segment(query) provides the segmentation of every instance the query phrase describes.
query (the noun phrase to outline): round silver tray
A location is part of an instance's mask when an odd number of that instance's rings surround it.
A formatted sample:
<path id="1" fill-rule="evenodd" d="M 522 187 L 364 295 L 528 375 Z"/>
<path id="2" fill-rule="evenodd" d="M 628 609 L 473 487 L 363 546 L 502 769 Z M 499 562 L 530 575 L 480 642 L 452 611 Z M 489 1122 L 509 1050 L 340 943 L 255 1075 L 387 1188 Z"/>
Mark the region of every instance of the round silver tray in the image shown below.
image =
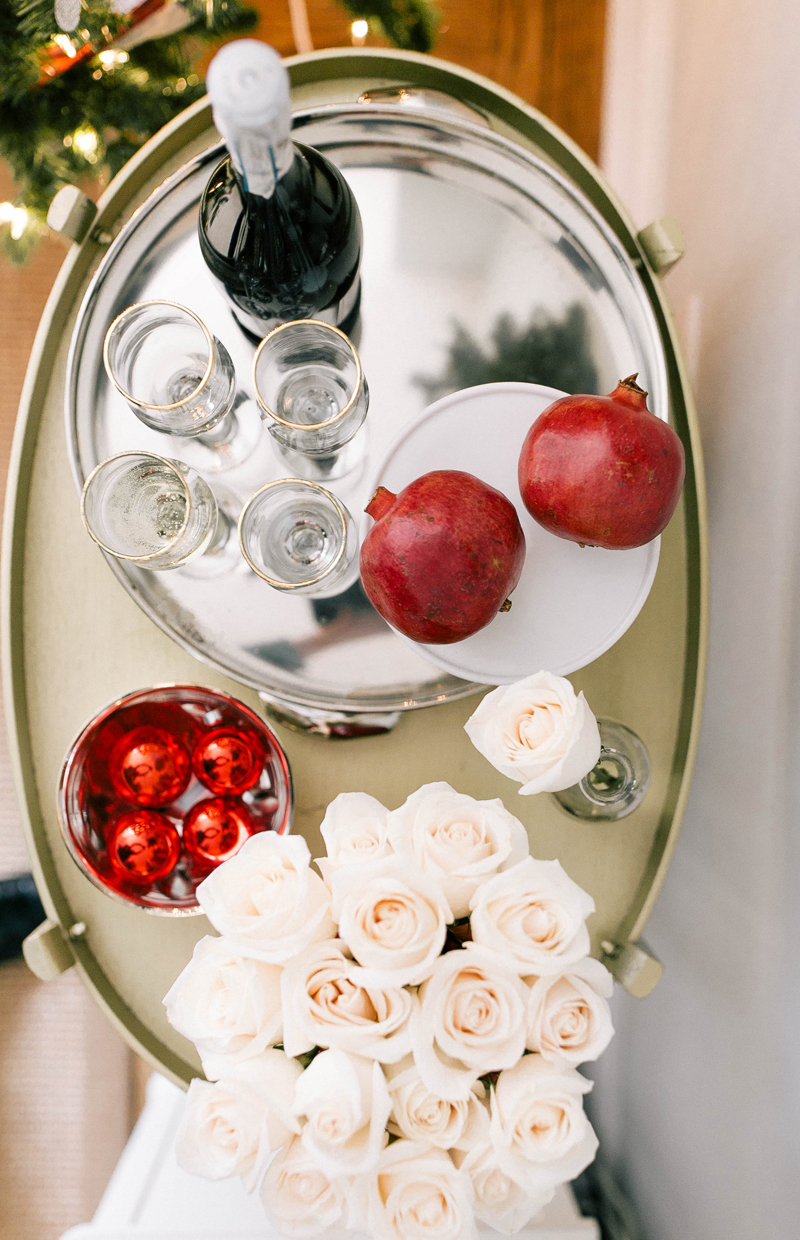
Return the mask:
<path id="1" fill-rule="evenodd" d="M 365 467 L 331 487 L 358 518 L 369 497 L 371 472 L 400 428 L 436 397 L 473 383 L 521 378 L 569 388 L 555 380 L 577 359 L 580 390 L 610 391 L 621 377 L 637 370 L 656 413 L 666 413 L 667 375 L 659 333 L 647 294 L 622 244 L 578 189 L 548 164 L 480 124 L 443 113 L 371 103 L 312 107 L 294 114 L 295 137 L 325 152 L 345 173 L 359 203 L 364 226 L 361 317 L 354 333 L 370 388 L 369 447 Z M 356 586 L 338 598 L 318 601 L 281 596 L 242 566 L 227 577 L 203 581 L 186 570 L 147 572 L 109 558 L 113 571 L 150 618 L 193 655 L 257 690 L 271 703 L 311 711 L 380 715 L 461 698 L 483 687 L 440 672 L 394 635 Z M 203 187 L 223 149 L 220 143 L 186 165 L 156 190 L 120 231 L 88 287 L 74 328 L 66 387 L 67 439 L 77 487 L 98 461 L 125 448 L 144 448 L 187 460 L 186 442 L 145 428 L 106 380 L 101 346 L 108 325 L 123 308 L 137 300 L 164 296 L 193 308 L 227 347 L 236 367 L 244 418 L 257 418 L 249 380 L 253 346 L 240 331 L 205 268 L 196 238 L 197 206 Z M 243 466 L 207 478 L 230 508 L 237 507 L 263 483 L 284 473 L 265 431 L 254 454 Z"/>

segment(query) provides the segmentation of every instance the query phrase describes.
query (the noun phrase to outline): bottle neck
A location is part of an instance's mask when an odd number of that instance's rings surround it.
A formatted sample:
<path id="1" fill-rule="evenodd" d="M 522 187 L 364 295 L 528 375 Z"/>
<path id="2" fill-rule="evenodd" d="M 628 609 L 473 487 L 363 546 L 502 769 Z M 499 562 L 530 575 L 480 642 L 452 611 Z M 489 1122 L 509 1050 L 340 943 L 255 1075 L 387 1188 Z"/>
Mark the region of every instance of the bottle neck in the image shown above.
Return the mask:
<path id="1" fill-rule="evenodd" d="M 272 48 L 255 40 L 238 40 L 224 46 L 212 60 L 207 75 L 207 83 L 215 124 L 229 151 L 238 180 L 245 192 L 267 198 L 271 197 L 279 180 L 290 169 L 294 156 L 291 138 L 291 109 L 289 77 L 278 55 Z"/>
<path id="2" fill-rule="evenodd" d="M 276 142 L 274 134 L 269 136 L 259 131 L 240 129 L 229 135 L 224 135 L 237 181 L 244 192 L 266 198 L 272 197 L 278 182 L 291 167 L 295 157 L 295 150 L 289 135 Z"/>

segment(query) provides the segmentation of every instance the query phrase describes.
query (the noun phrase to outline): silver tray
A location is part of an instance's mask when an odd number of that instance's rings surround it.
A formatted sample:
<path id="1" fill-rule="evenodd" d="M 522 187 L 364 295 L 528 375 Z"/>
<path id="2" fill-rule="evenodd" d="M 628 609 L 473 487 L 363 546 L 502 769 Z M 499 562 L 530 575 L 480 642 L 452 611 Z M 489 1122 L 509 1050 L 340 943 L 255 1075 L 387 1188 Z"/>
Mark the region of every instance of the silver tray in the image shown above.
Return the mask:
<path id="1" fill-rule="evenodd" d="M 622 244 L 578 189 L 550 165 L 479 124 L 435 110 L 407 112 L 390 103 L 313 107 L 294 114 L 295 137 L 325 152 L 345 173 L 359 202 L 364 228 L 362 315 L 354 332 L 370 387 L 369 450 L 364 470 L 330 486 L 357 516 L 369 499 L 370 475 L 399 429 L 435 397 L 477 381 L 526 378 L 558 386 L 546 361 L 523 374 L 519 364 L 520 337 L 532 320 L 540 349 L 571 310 L 595 391 L 610 391 L 621 376 L 638 371 L 656 413 L 666 412 L 667 378 L 661 341 L 648 297 Z M 183 570 L 149 573 L 108 558 L 114 573 L 153 621 L 193 655 L 255 689 L 287 713 L 345 712 L 373 717 L 464 697 L 482 687 L 440 672 L 393 634 L 356 586 L 338 599 L 319 601 L 283 597 L 242 566 L 226 578 L 202 580 Z M 180 169 L 152 194 L 119 233 L 91 282 L 79 311 L 71 346 L 66 391 L 67 439 L 77 488 L 98 461 L 125 448 L 145 448 L 182 459 L 185 441 L 148 430 L 107 382 L 101 361 L 106 327 L 126 305 L 145 298 L 166 297 L 193 308 L 232 352 L 242 397 L 241 416 L 256 418 L 249 379 L 253 347 L 240 331 L 205 269 L 195 231 L 201 190 L 224 148 L 218 144 Z M 259 485 L 284 473 L 265 432 L 251 460 L 208 481 L 233 505 L 240 505 Z"/>

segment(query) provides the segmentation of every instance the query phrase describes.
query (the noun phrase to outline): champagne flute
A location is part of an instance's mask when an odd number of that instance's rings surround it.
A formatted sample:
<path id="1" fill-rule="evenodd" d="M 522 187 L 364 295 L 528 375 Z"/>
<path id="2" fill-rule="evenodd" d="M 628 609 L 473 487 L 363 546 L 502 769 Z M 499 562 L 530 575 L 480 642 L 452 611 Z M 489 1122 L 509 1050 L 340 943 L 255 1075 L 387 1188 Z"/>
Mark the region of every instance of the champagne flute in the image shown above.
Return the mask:
<path id="1" fill-rule="evenodd" d="M 316 483 L 302 479 L 281 479 L 262 486 L 246 503 L 239 517 L 239 541 L 242 554 L 252 570 L 273 588 L 282 592 L 326 598 L 341 594 L 353 584 L 358 576 L 358 535 L 352 516 L 336 497 Z"/>
<path id="2" fill-rule="evenodd" d="M 111 457 L 96 466 L 85 481 L 81 498 L 81 514 L 86 529 L 95 542 L 110 555 L 149 570 L 166 570 L 188 565 L 202 557 L 204 562 L 196 575 L 215 575 L 230 568 L 235 541 L 230 536 L 232 523 L 218 507 L 214 494 L 204 479 L 185 463 L 147 452 L 127 451 Z"/>
<path id="3" fill-rule="evenodd" d="M 246 422 L 237 408 L 243 401 L 237 394 L 233 362 L 225 347 L 191 309 L 166 300 L 150 300 L 129 305 L 111 324 L 104 339 L 104 366 L 112 383 L 142 422 L 156 431 L 197 441 L 205 450 L 198 458 L 206 469 L 217 472 L 232 468 L 249 458 L 262 431 L 254 418 Z"/>
<path id="4" fill-rule="evenodd" d="M 261 341 L 253 361 L 253 386 L 264 420 L 284 462 L 296 476 L 310 480 L 324 481 L 342 477 L 362 462 L 367 444 L 363 425 L 369 408 L 369 392 L 357 350 L 347 336 L 337 328 L 318 320 L 308 319 L 279 324 Z"/>

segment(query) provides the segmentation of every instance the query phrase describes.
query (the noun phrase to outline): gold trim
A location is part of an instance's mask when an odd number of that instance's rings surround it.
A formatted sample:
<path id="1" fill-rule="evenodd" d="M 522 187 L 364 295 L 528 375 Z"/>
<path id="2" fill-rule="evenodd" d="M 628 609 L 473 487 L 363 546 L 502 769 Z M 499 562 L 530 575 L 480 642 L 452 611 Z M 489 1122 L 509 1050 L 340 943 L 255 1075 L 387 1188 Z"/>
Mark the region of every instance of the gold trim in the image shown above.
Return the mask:
<path id="1" fill-rule="evenodd" d="M 160 557 L 176 545 L 186 532 L 193 508 L 191 492 L 185 478 L 178 467 L 178 463 L 171 459 L 147 451 L 127 450 L 98 463 L 87 477 L 82 488 L 80 505 L 82 522 L 89 535 L 102 550 L 115 558 L 146 566 L 146 564 Z M 159 462 L 168 467 L 179 480 L 185 492 L 187 504 L 185 519 L 178 533 L 158 551 L 140 556 L 129 555 L 115 551 L 101 540 L 90 527 L 85 510 L 86 497 L 93 479 L 111 462 L 117 461 L 124 457 L 144 458 Z"/>
<path id="2" fill-rule="evenodd" d="M 254 355 L 252 367 L 252 381 L 257 403 L 268 416 L 285 428 L 298 431 L 313 432 L 332 426 L 343 420 L 354 406 L 361 393 L 363 386 L 363 369 L 358 351 L 347 336 L 338 328 L 321 320 L 311 319 L 298 319 L 279 324 L 268 333 L 260 343 Z M 310 325 L 323 328 L 336 334 L 347 346 L 355 360 L 357 372 L 357 380 L 352 396 L 338 413 L 325 421 L 313 424 L 298 424 L 283 419 L 272 409 L 264 401 L 259 390 L 257 376 L 259 359 L 266 345 L 278 334 L 288 329 L 299 326 Z"/>
<path id="3" fill-rule="evenodd" d="M 216 359 L 215 339 L 199 316 L 186 306 L 166 299 L 150 299 L 145 301 L 133 303 L 118 315 L 106 331 L 103 347 L 103 360 L 106 373 L 112 384 L 128 403 L 144 409 L 167 411 L 182 408 L 199 396 L 211 377 Z M 125 390 L 114 376 L 108 358 L 109 341 L 116 327 L 129 316 L 143 307 L 168 306 L 183 312 L 193 319 L 201 329 L 207 341 L 209 358 L 204 375 L 192 392 L 182 399 L 168 404 L 154 404 L 140 400 Z"/>
<path id="4" fill-rule="evenodd" d="M 253 572 L 272 587 L 287 593 L 324 581 L 340 563 L 345 555 L 347 542 L 347 511 L 337 498 L 330 492 L 314 481 L 296 478 L 282 478 L 266 484 L 257 490 L 247 501 L 241 511 L 238 522 L 238 534 L 240 550 L 244 559 Z M 289 484 L 312 488 L 331 501 L 342 523 L 343 537 L 339 550 L 330 565 L 321 573 L 304 581 L 293 583 L 281 582 L 266 575 L 252 560 L 245 549 L 243 530 L 244 519 L 254 503 L 263 493 L 276 487 L 283 487 Z"/>

